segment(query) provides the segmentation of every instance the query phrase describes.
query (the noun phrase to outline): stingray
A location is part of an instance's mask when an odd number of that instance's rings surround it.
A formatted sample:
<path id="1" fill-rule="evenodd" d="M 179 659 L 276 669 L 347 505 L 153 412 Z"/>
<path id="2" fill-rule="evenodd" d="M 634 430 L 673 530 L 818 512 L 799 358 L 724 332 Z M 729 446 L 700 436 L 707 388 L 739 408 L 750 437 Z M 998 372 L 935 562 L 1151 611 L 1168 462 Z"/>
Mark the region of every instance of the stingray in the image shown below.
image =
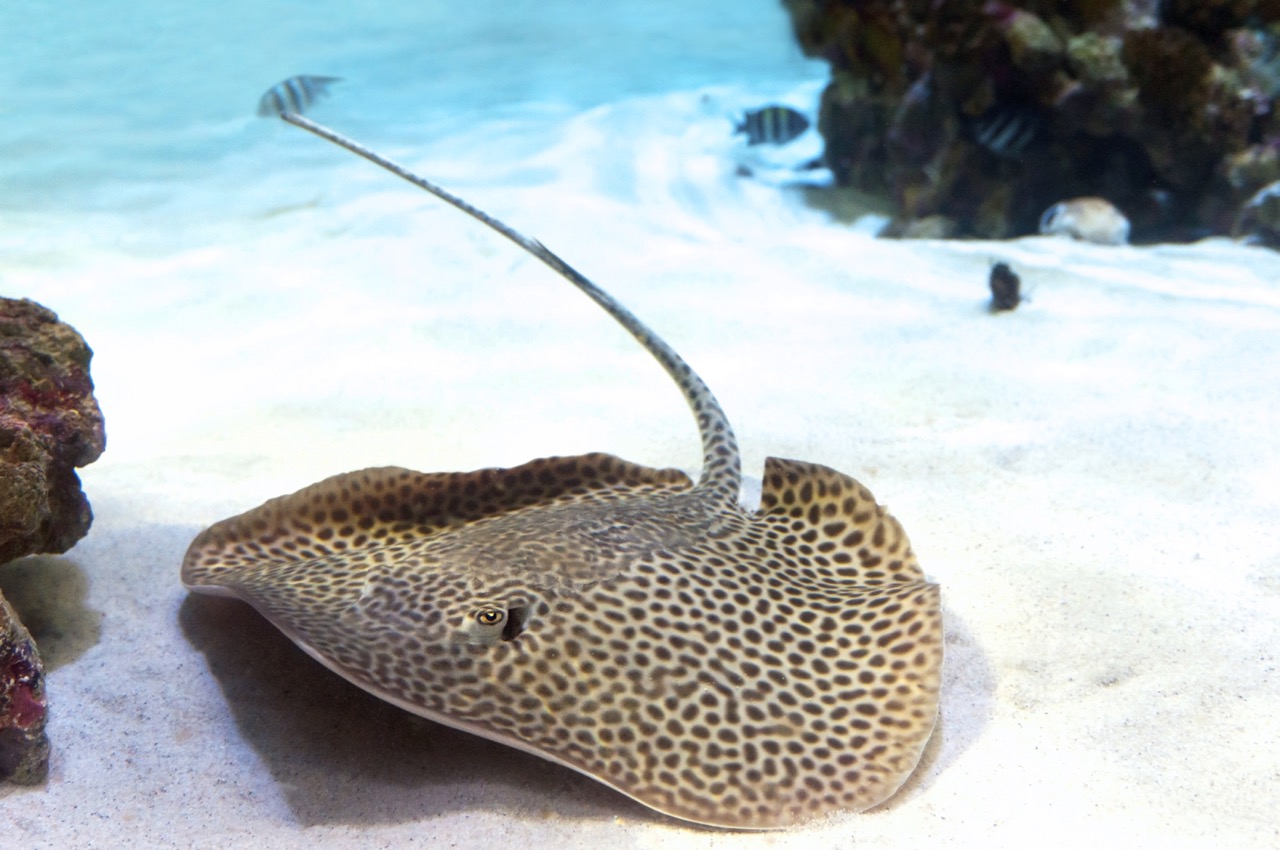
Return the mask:
<path id="1" fill-rule="evenodd" d="M 926 580 L 900 524 L 855 479 L 817 463 L 767 458 L 758 510 L 740 506 L 741 464 L 734 433 L 722 408 L 703 381 L 672 348 L 610 296 L 545 248 L 433 184 L 300 114 L 282 111 L 282 119 L 348 149 L 474 216 L 544 262 L 614 317 L 666 369 L 694 414 L 702 444 L 702 467 L 696 483 L 679 469 L 642 466 L 605 453 L 536 459 L 517 467 L 437 474 L 387 466 L 340 474 L 210 526 L 193 541 L 182 565 L 182 581 L 192 591 L 244 599 L 324 666 L 373 695 L 423 717 L 511 746 L 579 771 L 661 813 L 701 825 L 743 829 L 778 828 L 836 811 L 866 809 L 890 797 L 913 771 L 935 724 L 943 648 L 939 588 Z"/>

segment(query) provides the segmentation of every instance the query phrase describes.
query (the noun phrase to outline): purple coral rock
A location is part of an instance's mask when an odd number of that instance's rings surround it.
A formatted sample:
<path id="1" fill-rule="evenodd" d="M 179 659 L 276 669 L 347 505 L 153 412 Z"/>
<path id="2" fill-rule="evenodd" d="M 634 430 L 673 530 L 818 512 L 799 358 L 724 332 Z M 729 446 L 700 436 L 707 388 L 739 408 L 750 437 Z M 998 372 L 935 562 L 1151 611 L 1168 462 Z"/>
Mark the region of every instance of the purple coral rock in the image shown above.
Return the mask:
<path id="1" fill-rule="evenodd" d="M 93 517 L 74 469 L 94 461 L 106 447 L 103 419 L 94 396 L 88 369 L 92 353 L 78 333 L 46 308 L 27 300 L 0 299 L 0 563 L 32 553 L 59 553 L 67 550 L 86 533 Z"/>
<path id="2" fill-rule="evenodd" d="M 65 552 L 87 532 L 93 517 L 74 469 L 94 461 L 106 447 L 103 419 L 95 399 L 88 369 L 92 353 L 78 333 L 46 308 L 27 300 L 0 299 L 0 563 L 29 554 Z M 49 744 L 44 732 L 46 712 L 43 669 L 34 643 L 12 609 L 0 595 L 0 780 L 27 784 L 41 782 L 47 771 Z"/>
<path id="3" fill-rule="evenodd" d="M 0 597 L 0 781 L 9 781 L 19 784 L 33 784 L 41 782 L 47 774 L 49 743 L 45 733 L 46 707 L 43 670 L 34 642 L 3 597 Z"/>

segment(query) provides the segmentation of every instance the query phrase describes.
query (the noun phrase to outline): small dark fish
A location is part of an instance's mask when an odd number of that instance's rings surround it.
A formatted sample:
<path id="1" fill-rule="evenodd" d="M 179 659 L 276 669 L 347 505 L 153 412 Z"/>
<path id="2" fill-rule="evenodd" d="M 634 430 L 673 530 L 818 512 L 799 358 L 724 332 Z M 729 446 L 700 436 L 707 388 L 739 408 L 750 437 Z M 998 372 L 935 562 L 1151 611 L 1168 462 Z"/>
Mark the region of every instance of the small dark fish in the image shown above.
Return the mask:
<path id="1" fill-rule="evenodd" d="M 772 105 L 756 110 L 748 111 L 734 133 L 746 133 L 748 145 L 766 144 L 781 145 L 788 143 L 802 134 L 809 128 L 810 123 L 806 116 L 798 111 L 789 107 L 777 105 Z"/>
<path id="2" fill-rule="evenodd" d="M 1044 112 L 1036 107 L 1018 103 L 998 103 L 980 115 L 969 119 L 965 123 L 969 134 L 975 142 L 994 154 L 1003 158 L 1018 158 L 1043 137 L 1046 129 L 1046 117 Z"/>
<path id="3" fill-rule="evenodd" d="M 992 295 L 990 308 L 992 312 L 1010 311 L 1016 308 L 1022 299 L 1020 295 L 1020 278 L 1005 262 L 999 262 L 991 267 L 989 282 Z"/>
<path id="4" fill-rule="evenodd" d="M 303 114 L 309 106 L 319 98 L 328 94 L 328 86 L 342 78 L 324 76 L 298 75 L 282 81 L 271 88 L 261 97 L 258 105 L 257 114 L 262 117 L 278 116 L 284 113 Z"/>

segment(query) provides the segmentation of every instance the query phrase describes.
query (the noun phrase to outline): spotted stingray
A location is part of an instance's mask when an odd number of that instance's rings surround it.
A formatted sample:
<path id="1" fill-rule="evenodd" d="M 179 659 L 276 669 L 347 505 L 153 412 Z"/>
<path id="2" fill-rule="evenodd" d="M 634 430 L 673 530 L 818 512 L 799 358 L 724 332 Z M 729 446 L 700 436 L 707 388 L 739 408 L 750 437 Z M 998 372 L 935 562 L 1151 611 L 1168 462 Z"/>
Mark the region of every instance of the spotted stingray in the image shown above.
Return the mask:
<path id="1" fill-rule="evenodd" d="M 285 112 L 281 118 L 351 150 L 477 217 L 549 265 L 620 322 L 668 371 L 695 415 L 702 443 L 702 471 L 696 483 L 679 470 L 647 468 L 604 453 L 544 458 L 508 469 L 432 474 L 385 466 L 338 475 L 213 525 L 192 541 L 181 574 L 188 589 L 246 600 L 323 665 L 376 696 L 424 717 L 512 746 L 575 769 L 666 815 L 714 827 L 773 829 L 839 810 L 862 810 L 889 798 L 915 768 L 936 719 L 942 649 L 939 589 L 923 577 L 901 525 L 856 480 L 819 464 L 773 458 L 766 460 L 759 510 L 740 507 L 740 457 L 731 425 L 708 387 L 670 347 L 610 296 L 543 247 L 432 184 L 301 115 Z"/>

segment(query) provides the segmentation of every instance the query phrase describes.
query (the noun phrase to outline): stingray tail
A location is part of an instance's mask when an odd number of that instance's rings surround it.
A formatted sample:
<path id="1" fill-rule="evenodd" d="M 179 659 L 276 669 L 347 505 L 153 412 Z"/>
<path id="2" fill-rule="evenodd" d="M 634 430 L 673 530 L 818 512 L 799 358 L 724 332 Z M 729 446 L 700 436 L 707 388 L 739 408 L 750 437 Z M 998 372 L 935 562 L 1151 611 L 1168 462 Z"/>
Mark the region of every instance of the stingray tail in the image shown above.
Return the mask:
<path id="1" fill-rule="evenodd" d="M 703 466 L 697 487 L 722 497 L 727 502 L 737 502 L 741 483 L 741 461 L 736 439 L 724 411 L 708 387 L 690 366 L 665 342 L 603 289 L 597 286 L 536 240 L 527 237 L 444 189 L 356 142 L 295 112 L 279 111 L 279 118 L 346 149 L 434 195 L 483 223 L 518 245 L 575 285 L 614 318 L 648 351 L 654 356 L 679 386 L 696 419 L 703 448 Z"/>

